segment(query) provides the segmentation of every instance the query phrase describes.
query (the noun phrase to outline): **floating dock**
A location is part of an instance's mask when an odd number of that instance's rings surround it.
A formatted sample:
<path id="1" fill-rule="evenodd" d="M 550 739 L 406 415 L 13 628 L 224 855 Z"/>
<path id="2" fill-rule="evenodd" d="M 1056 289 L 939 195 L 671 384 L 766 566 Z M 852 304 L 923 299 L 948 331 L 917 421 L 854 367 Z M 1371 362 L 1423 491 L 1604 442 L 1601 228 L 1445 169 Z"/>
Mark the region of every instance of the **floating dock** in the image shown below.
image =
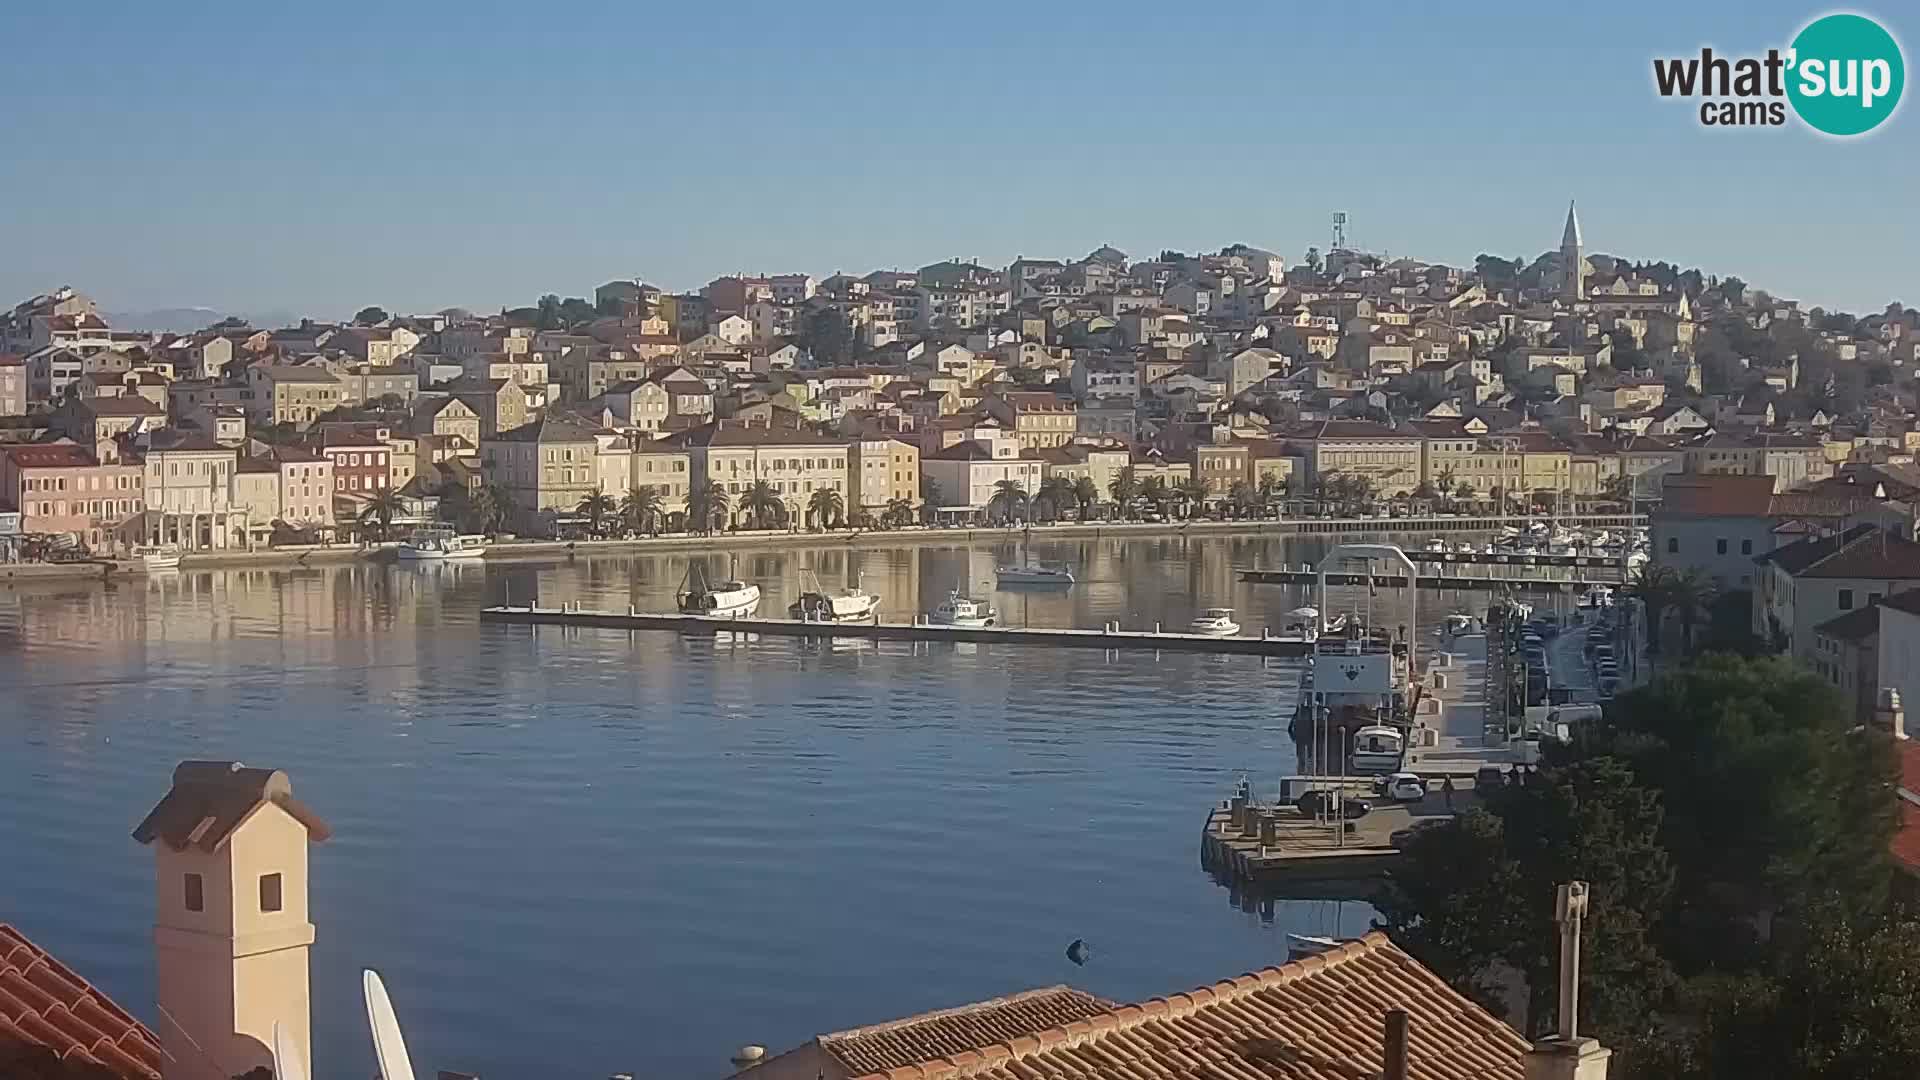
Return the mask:
<path id="1" fill-rule="evenodd" d="M 1514 554 L 1475 552 L 1409 552 L 1405 554 L 1417 567 L 1416 585 L 1423 588 L 1450 589 L 1514 588 L 1519 589 L 1585 589 L 1599 584 L 1619 589 L 1628 582 L 1628 573 L 1621 559 L 1603 556 Z M 1246 583 L 1310 585 L 1318 583 L 1318 568 L 1310 564 L 1243 571 L 1240 579 Z M 1336 585 L 1370 584 L 1377 587 L 1406 587 L 1409 583 L 1405 574 L 1327 571 L 1326 583 Z"/>
<path id="2" fill-rule="evenodd" d="M 646 630 L 709 635 L 718 632 L 793 637 L 1002 644 L 1250 655 L 1270 657 L 1301 657 L 1311 653 L 1313 645 L 1297 636 L 1270 635 L 1221 637 L 1154 630 L 1126 629 L 1116 622 L 1098 630 L 1015 627 L 964 628 L 926 623 L 827 623 L 775 618 L 724 619 L 680 614 L 594 611 L 577 607 L 493 606 L 479 612 L 483 622 L 525 625 L 551 625 L 620 630 Z"/>

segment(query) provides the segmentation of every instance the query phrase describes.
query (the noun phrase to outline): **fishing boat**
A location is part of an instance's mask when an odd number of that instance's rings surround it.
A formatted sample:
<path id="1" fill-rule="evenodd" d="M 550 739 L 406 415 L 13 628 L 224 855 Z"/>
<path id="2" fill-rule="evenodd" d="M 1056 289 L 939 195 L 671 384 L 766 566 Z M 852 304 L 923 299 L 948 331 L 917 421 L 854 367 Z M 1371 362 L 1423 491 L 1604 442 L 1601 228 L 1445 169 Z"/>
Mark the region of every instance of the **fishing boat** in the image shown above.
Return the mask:
<path id="1" fill-rule="evenodd" d="M 1446 540 L 1440 537 L 1432 537 L 1425 543 L 1424 550 L 1428 552 L 1439 553 L 1443 553 L 1448 551 L 1448 544 Z"/>
<path id="2" fill-rule="evenodd" d="M 1326 621 L 1316 639 L 1288 731 L 1294 742 L 1298 769 L 1305 774 L 1397 772 L 1412 718 L 1414 643 L 1405 628 L 1374 624 L 1370 612 L 1354 611 Z M 1333 548 L 1320 565 L 1322 573 L 1356 560 L 1392 562 L 1405 569 L 1410 561 L 1408 553 L 1390 544 L 1345 544 Z M 1417 595 L 1409 590 L 1407 625 L 1418 625 Z M 1321 608 L 1328 606 L 1324 575 L 1320 580 Z"/>
<path id="3" fill-rule="evenodd" d="M 826 591 L 813 571 L 805 570 L 802 579 L 811 582 L 812 588 L 804 592 L 788 609 L 790 617 L 805 622 L 832 623 L 849 623 L 873 621 L 877 619 L 880 596 L 862 589 L 858 577 L 854 585 L 832 593 Z"/>
<path id="4" fill-rule="evenodd" d="M 737 618 L 750 617 L 756 613 L 761 599 L 761 588 L 757 585 L 739 580 L 734 565 L 730 563 L 728 578 L 722 581 L 709 581 L 703 564 L 695 563 L 690 566 L 677 597 L 678 608 L 684 614 L 723 618 Z"/>
<path id="5" fill-rule="evenodd" d="M 996 579 L 1000 585 L 1029 585 L 1072 586 L 1076 580 L 1071 569 L 1064 565 L 1027 564 L 1023 565 L 1004 565 L 996 567 Z"/>
<path id="6" fill-rule="evenodd" d="M 149 571 L 179 568 L 181 561 L 181 554 L 178 549 L 170 547 L 142 546 L 134 549 L 133 555 L 140 560 L 144 568 Z"/>
<path id="7" fill-rule="evenodd" d="M 476 535 L 461 535 L 449 528 L 425 528 L 416 530 L 397 548 L 397 558 L 403 561 L 435 561 L 480 559 L 488 547 L 485 537 Z"/>
<path id="8" fill-rule="evenodd" d="M 964 594 L 957 588 L 950 592 L 949 596 L 928 613 L 928 620 L 931 624 L 961 628 L 982 628 L 994 625 L 997 619 L 997 612 L 986 602 L 976 600 Z"/>
<path id="9" fill-rule="evenodd" d="M 1290 961 L 1298 960 L 1324 953 L 1340 946 L 1343 942 L 1328 936 L 1299 934 L 1288 932 L 1285 936 Z"/>
<path id="10" fill-rule="evenodd" d="M 1234 611 L 1230 608 L 1209 608 L 1189 623 L 1189 632 L 1210 637 L 1226 637 L 1238 635 L 1242 627 L 1233 619 Z"/>

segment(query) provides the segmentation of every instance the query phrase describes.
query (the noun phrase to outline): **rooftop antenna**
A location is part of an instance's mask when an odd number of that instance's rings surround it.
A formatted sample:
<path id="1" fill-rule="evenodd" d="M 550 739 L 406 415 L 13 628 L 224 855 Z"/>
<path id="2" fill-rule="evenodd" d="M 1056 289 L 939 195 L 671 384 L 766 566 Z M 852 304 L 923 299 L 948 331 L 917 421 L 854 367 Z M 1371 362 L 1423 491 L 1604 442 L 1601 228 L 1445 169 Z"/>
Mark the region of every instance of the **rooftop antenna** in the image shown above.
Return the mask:
<path id="1" fill-rule="evenodd" d="M 1335 211 L 1332 216 L 1332 245 L 1335 250 L 1341 250 L 1347 248 L 1347 240 L 1346 227 L 1348 216 L 1345 211 Z"/>

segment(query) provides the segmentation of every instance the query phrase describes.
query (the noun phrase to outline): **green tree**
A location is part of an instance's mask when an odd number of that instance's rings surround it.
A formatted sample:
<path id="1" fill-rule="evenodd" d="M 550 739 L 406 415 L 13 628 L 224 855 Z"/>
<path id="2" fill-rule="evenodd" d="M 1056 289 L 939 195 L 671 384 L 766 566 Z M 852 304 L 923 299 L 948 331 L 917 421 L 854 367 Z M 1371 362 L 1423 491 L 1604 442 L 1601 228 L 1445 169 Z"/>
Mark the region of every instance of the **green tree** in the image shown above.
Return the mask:
<path id="1" fill-rule="evenodd" d="M 731 513 L 731 500 L 725 490 L 712 484 L 700 484 L 693 487 L 688 493 L 687 526 L 689 531 L 699 533 L 710 533 L 724 525 Z"/>
<path id="2" fill-rule="evenodd" d="M 1072 494 L 1076 504 L 1077 518 L 1082 521 L 1088 520 L 1091 511 L 1098 504 L 1100 496 L 1098 487 L 1090 477 L 1083 475 L 1073 482 Z"/>
<path id="3" fill-rule="evenodd" d="M 889 528 L 898 528 L 912 524 L 915 515 L 914 506 L 911 500 L 906 498 L 894 498 L 889 500 L 881 516 L 881 526 Z"/>
<path id="4" fill-rule="evenodd" d="M 1136 476 L 1135 469 L 1130 465 L 1122 468 L 1109 485 L 1109 493 L 1115 505 L 1118 514 L 1124 518 L 1133 518 L 1141 492 L 1141 485 Z"/>
<path id="5" fill-rule="evenodd" d="M 931 524 L 936 518 L 938 509 L 943 503 L 943 489 L 937 481 L 923 476 L 921 484 L 922 492 L 922 502 L 920 510 L 924 523 Z"/>
<path id="6" fill-rule="evenodd" d="M 564 328 L 561 299 L 555 294 L 547 294 L 540 297 L 535 309 L 535 327 L 542 330 L 556 330 Z"/>
<path id="7" fill-rule="evenodd" d="M 371 326 L 386 321 L 390 316 L 386 310 L 378 306 L 370 305 L 359 310 L 353 317 L 353 324 L 360 326 Z"/>
<path id="8" fill-rule="evenodd" d="M 988 517 L 992 520 L 1007 523 L 1024 518 L 1029 508 L 1030 499 L 1022 484 L 1018 480 L 1004 479 L 996 483 L 994 492 L 987 504 Z"/>
<path id="9" fill-rule="evenodd" d="M 1260 504 L 1261 500 L 1253 485 L 1244 480 L 1235 480 L 1229 487 L 1226 501 L 1231 508 L 1235 517 L 1243 518 L 1250 515 Z"/>
<path id="10" fill-rule="evenodd" d="M 1182 507 L 1184 512 L 1190 515 L 1202 511 L 1207 500 L 1211 497 L 1211 493 L 1205 482 L 1195 478 L 1190 478 L 1180 482 L 1174 489 L 1175 498 Z"/>
<path id="11" fill-rule="evenodd" d="M 1670 597 L 1673 608 L 1681 623 L 1684 647 L 1689 654 L 1693 651 L 1696 626 L 1710 607 L 1716 586 L 1696 568 L 1689 567 L 1672 576 Z"/>
<path id="12" fill-rule="evenodd" d="M 1163 517 L 1168 516 L 1175 497 L 1173 490 L 1168 484 L 1163 476 L 1155 475 L 1142 482 L 1139 489 L 1139 499 L 1153 506 L 1156 512 Z"/>
<path id="13" fill-rule="evenodd" d="M 660 490 L 651 484 L 633 488 L 622 500 L 619 509 L 619 516 L 626 530 L 633 535 L 647 534 L 658 535 L 665 517 L 665 502 Z"/>
<path id="14" fill-rule="evenodd" d="M 1889 741 L 1853 729 L 1853 716 L 1830 683 L 1788 660 L 1711 654 L 1618 698 L 1601 721 L 1585 727 L 1583 753 L 1613 755 L 1628 762 L 1641 783 L 1660 794 L 1666 815 L 1661 839 L 1679 873 L 1678 900 L 1661 927 L 1662 949 L 1683 973 L 1750 970 L 1763 961 L 1764 929 L 1777 917 L 1805 911 L 1817 896 L 1833 890 L 1860 912 L 1883 910 L 1892 883 L 1887 849 L 1897 824 L 1896 801 L 1889 797 L 1898 773 Z"/>
<path id="15" fill-rule="evenodd" d="M 1641 602 L 1645 614 L 1648 655 L 1656 655 L 1660 650 L 1660 635 L 1665 615 L 1674 605 L 1674 585 L 1677 575 L 1672 569 L 1649 561 L 1641 565 L 1627 585 L 1627 594 Z"/>
<path id="16" fill-rule="evenodd" d="M 775 488 L 767 480 L 754 481 L 742 496 L 739 508 L 740 512 L 752 520 L 755 528 L 766 529 L 780 527 L 786 516 L 786 505 Z"/>
<path id="17" fill-rule="evenodd" d="M 1559 931 L 1553 917 L 1556 884 L 1581 879 L 1589 884 L 1589 914 L 1583 928 L 1582 1021 L 1608 1040 L 1641 1031 L 1673 978 L 1649 937 L 1669 898 L 1674 873 L 1659 841 L 1662 817 L 1658 795 L 1637 785 L 1632 772 L 1622 761 L 1599 757 L 1543 770 L 1522 786 L 1502 788 L 1455 820 L 1417 833 L 1407 842 L 1405 868 L 1396 871 L 1379 909 L 1396 940 L 1464 992 L 1497 1007 L 1488 978 L 1490 962 L 1496 960 L 1522 975 L 1527 988 L 1528 1016 L 1516 1025 L 1525 1033 L 1541 1034 L 1553 1025 L 1557 985 Z"/>
<path id="18" fill-rule="evenodd" d="M 599 316 L 593 304 L 583 298 L 571 297 L 561 302 L 558 311 L 559 320 L 564 328 L 571 329 L 577 328 L 592 322 Z"/>
<path id="19" fill-rule="evenodd" d="M 372 526 L 379 540 L 384 541 L 388 538 L 393 520 L 404 512 L 404 504 L 397 492 L 391 489 L 384 489 L 371 496 L 360 512 L 359 519 L 362 526 Z"/>
<path id="20" fill-rule="evenodd" d="M 808 501 L 808 513 L 814 525 L 824 529 L 831 530 L 842 524 L 845 514 L 845 500 L 840 492 L 830 488 L 823 488 L 813 492 Z"/>
<path id="21" fill-rule="evenodd" d="M 1073 482 L 1064 477 L 1054 476 L 1043 480 L 1033 502 L 1036 515 L 1044 506 L 1046 519 L 1057 521 L 1067 509 L 1075 505 L 1076 501 Z"/>
<path id="22" fill-rule="evenodd" d="M 582 499 L 576 506 L 575 512 L 587 518 L 589 536 L 595 539 L 604 537 L 610 522 L 614 520 L 619 511 L 619 504 L 615 499 L 601 490 L 597 490 Z"/>

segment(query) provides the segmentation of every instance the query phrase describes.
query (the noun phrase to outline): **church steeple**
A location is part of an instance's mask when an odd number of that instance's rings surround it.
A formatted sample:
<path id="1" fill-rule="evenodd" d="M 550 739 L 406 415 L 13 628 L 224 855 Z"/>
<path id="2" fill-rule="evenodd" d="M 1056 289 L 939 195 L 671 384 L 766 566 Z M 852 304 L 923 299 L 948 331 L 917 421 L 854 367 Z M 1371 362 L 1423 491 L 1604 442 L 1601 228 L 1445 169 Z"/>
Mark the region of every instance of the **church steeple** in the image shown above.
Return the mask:
<path id="1" fill-rule="evenodd" d="M 1584 299 L 1584 281 L 1587 269 L 1583 254 L 1583 245 L 1580 227 L 1574 203 L 1570 200 L 1560 248 L 1563 277 L 1563 298 L 1571 302 Z"/>

